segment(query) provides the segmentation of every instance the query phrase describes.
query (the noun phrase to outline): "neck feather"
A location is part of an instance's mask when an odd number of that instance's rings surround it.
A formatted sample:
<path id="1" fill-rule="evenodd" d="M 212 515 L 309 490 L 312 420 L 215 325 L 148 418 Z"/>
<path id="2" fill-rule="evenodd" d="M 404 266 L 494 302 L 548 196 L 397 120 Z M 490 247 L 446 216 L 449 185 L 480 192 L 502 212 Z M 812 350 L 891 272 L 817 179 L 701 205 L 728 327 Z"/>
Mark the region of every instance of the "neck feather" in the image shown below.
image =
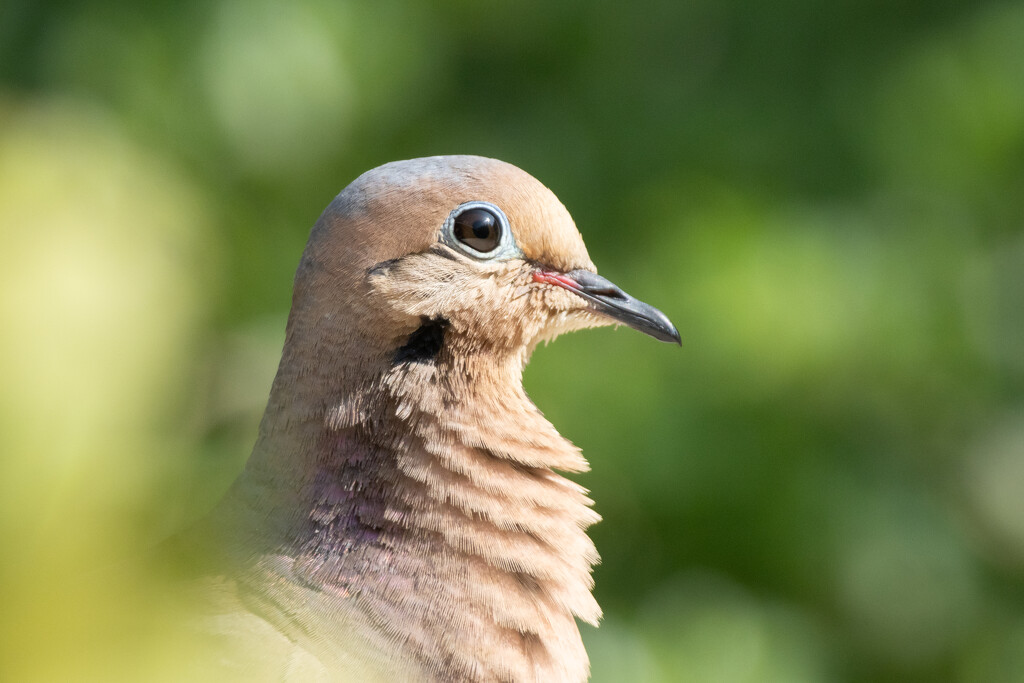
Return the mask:
<path id="1" fill-rule="evenodd" d="M 587 465 L 577 449 L 558 434 L 527 397 L 521 386 L 522 358 L 503 362 L 463 353 L 456 359 L 442 350 L 435 358 L 400 358 L 380 373 L 365 373 L 355 390 L 345 392 L 311 420 L 289 420 L 287 407 L 266 416 L 258 446 L 236 491 L 264 492 L 259 503 L 249 500 L 243 508 L 273 510 L 277 519 L 287 519 L 268 553 L 288 564 L 286 583 L 298 582 L 354 609 L 386 641 L 396 645 L 396 656 L 415 659 L 426 676 L 440 680 L 494 681 L 507 680 L 581 681 L 590 669 L 574 618 L 596 624 L 601 612 L 591 594 L 591 567 L 599 558 L 584 529 L 599 519 L 585 490 L 553 471 L 582 471 Z"/>

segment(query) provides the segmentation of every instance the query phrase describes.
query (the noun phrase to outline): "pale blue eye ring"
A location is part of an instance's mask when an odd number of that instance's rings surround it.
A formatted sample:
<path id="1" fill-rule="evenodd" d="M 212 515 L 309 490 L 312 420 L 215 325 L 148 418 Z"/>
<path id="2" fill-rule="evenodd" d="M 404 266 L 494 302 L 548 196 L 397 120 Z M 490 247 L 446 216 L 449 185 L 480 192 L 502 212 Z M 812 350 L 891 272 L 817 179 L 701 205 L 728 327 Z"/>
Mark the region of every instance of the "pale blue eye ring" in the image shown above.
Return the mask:
<path id="1" fill-rule="evenodd" d="M 477 259 L 484 260 L 505 260 L 513 258 L 521 258 L 522 254 L 515 241 L 508 218 L 500 208 L 490 202 L 480 201 L 471 201 L 460 204 L 449 215 L 442 227 L 441 239 L 445 244 Z"/>

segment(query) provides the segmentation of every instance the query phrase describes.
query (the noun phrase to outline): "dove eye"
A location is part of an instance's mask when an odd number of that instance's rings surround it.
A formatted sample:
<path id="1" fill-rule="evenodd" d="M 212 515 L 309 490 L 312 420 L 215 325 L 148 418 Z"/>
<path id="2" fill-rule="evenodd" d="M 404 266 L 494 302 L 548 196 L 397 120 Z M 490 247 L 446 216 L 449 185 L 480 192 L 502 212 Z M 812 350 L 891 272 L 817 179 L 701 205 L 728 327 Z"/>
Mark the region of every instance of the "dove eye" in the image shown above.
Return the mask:
<path id="1" fill-rule="evenodd" d="M 491 260 L 505 260 L 522 257 L 522 253 L 516 244 L 507 217 L 497 206 L 488 202 L 473 201 L 461 204 L 452 211 L 445 222 L 441 234 L 441 239 L 444 243 L 478 259 Z"/>
<path id="2" fill-rule="evenodd" d="M 489 210 L 482 208 L 471 208 L 461 212 L 454 218 L 452 228 L 454 236 L 459 242 L 481 253 L 486 253 L 494 250 L 500 244 L 501 230 L 501 224 L 497 217 Z"/>

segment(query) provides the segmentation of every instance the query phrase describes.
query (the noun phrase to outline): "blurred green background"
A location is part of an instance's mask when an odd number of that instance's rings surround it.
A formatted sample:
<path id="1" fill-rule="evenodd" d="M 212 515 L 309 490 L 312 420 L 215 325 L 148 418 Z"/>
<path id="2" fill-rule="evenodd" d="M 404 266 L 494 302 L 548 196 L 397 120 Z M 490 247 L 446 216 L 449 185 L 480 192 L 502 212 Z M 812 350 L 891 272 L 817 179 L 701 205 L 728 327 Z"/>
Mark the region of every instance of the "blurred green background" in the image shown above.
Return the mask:
<path id="1" fill-rule="evenodd" d="M 577 333 L 537 352 L 525 379 L 536 404 L 590 459 L 594 471 L 581 477 L 606 520 L 591 530 L 603 557 L 595 590 L 607 614 L 601 629 L 584 628 L 597 681 L 1024 682 L 1024 2 L 739 0 L 345 2 L 339 0 L 170 2 L 4 0 L 0 13 L 0 680 L 158 680 L 162 663 L 182 656 L 174 642 L 132 616 L 140 603 L 159 609 L 159 589 L 128 558 L 210 508 L 247 458 L 280 351 L 292 276 L 310 227 L 329 200 L 360 172 L 386 161 L 433 154 L 475 153 L 515 162 L 550 186 L 572 212 L 602 273 L 671 316 L 684 336 L 682 351 L 626 330 Z"/>

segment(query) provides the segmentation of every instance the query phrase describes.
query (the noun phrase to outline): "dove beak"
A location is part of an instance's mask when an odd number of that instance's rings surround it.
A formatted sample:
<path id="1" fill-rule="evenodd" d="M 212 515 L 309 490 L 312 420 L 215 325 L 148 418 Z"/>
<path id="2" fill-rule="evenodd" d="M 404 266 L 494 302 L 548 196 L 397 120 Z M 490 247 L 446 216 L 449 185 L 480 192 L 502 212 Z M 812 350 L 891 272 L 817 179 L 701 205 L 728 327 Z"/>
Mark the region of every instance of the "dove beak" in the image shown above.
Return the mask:
<path id="1" fill-rule="evenodd" d="M 566 273 L 544 270 L 536 270 L 532 276 L 535 282 L 559 286 L 580 296 L 589 302 L 593 310 L 625 325 L 665 342 L 672 342 L 681 345 L 681 338 L 676 328 L 663 312 L 629 295 L 610 281 L 590 271 L 584 270 L 574 270 Z"/>

